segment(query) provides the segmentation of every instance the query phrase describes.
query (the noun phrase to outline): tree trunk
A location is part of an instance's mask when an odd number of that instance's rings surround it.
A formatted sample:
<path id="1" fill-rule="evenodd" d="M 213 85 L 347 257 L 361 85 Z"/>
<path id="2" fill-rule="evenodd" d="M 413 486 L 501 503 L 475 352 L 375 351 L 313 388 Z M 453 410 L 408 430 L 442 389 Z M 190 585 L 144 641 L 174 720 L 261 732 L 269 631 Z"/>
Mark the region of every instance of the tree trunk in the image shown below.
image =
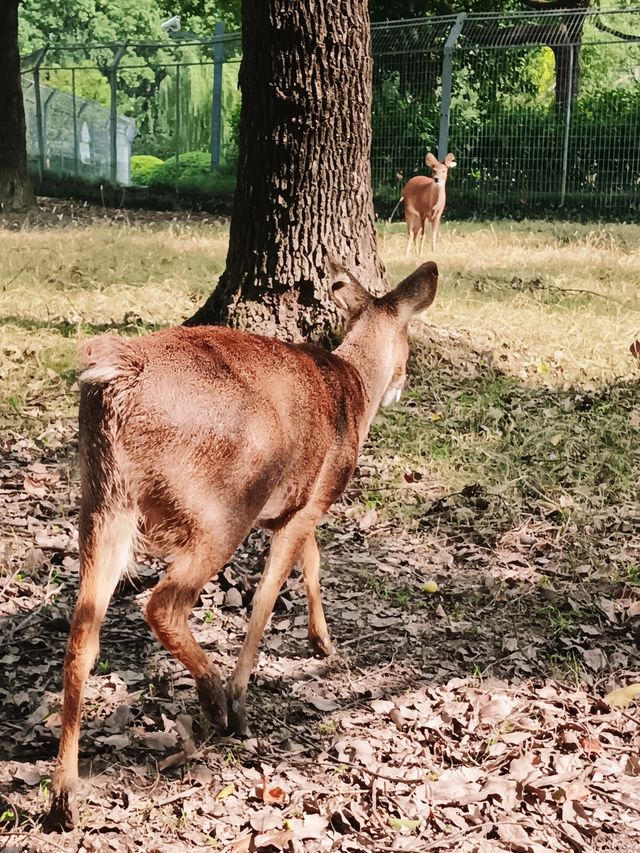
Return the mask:
<path id="1" fill-rule="evenodd" d="M 0 5 L 0 209 L 21 209 L 31 206 L 34 202 L 34 195 L 27 169 L 25 113 L 21 86 L 20 63 L 18 44 L 18 0 L 1 0 Z"/>
<path id="2" fill-rule="evenodd" d="M 213 294 L 186 324 L 220 323 L 290 339 L 325 337 L 337 323 L 338 318 L 328 296 L 326 261 L 328 254 L 352 269 L 358 269 L 366 287 L 379 289 L 384 271 L 377 255 L 370 173 L 372 59 L 367 0 L 309 0 L 303 4 L 284 0 L 243 0 L 242 16 L 243 54 L 239 80 L 242 93 L 238 173 L 226 268 Z"/>
<path id="3" fill-rule="evenodd" d="M 535 10 L 551 10 L 558 11 L 565 10 L 575 13 L 571 18 L 565 19 L 560 17 L 546 26 L 533 25 L 529 30 L 538 28 L 541 34 L 548 30 L 547 41 L 553 51 L 555 60 L 555 107 L 557 116 L 563 118 L 570 104 L 574 102 L 579 94 L 581 79 L 580 51 L 585 19 L 591 5 L 591 0 L 522 0 L 524 5 Z M 570 43 L 565 45 L 564 41 Z"/>

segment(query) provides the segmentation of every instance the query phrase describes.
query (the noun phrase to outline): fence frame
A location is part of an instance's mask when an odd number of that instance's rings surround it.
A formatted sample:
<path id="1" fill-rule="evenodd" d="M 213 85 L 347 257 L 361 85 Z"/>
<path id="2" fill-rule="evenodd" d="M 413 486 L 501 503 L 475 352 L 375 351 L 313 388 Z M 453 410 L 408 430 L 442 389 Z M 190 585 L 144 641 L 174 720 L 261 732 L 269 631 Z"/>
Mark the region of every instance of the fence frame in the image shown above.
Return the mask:
<path id="1" fill-rule="evenodd" d="M 115 50 L 113 60 L 108 69 L 110 88 L 110 177 L 113 184 L 117 184 L 117 121 L 118 113 L 117 96 L 118 92 L 117 83 L 117 74 L 118 68 L 129 44 L 128 40 L 124 40 L 114 45 Z"/>
<path id="2" fill-rule="evenodd" d="M 589 143 L 589 129 L 574 92 L 574 75 L 583 45 L 640 45 L 640 35 L 631 32 L 640 12 L 640 5 L 634 8 L 605 9 L 467 13 L 374 23 L 374 68 L 407 69 L 410 77 L 424 67 L 430 81 L 421 91 L 419 85 L 398 91 L 412 93 L 422 111 L 418 122 L 407 121 L 405 112 L 381 125 L 384 140 L 371 166 L 381 193 L 387 192 L 386 170 L 399 172 L 420 168 L 416 156 L 409 148 L 411 135 L 426 150 L 436 150 L 441 161 L 451 146 L 466 145 L 470 165 L 473 157 L 480 177 L 465 172 L 460 198 L 471 208 L 485 210 L 517 204 L 518 180 L 533 205 L 543 205 L 542 196 L 548 194 L 552 208 L 590 207 L 595 210 L 615 206 L 615 193 L 625 194 L 634 209 L 640 209 L 640 196 L 632 182 L 640 172 L 635 151 L 640 142 L 627 122 L 622 143 L 614 151 L 627 172 L 618 182 L 603 153 L 609 143 Z M 176 191 L 180 172 L 181 140 L 186 128 L 185 95 L 180 86 L 182 65 L 211 65 L 210 169 L 215 172 L 222 160 L 223 106 L 223 71 L 228 61 L 235 62 L 241 34 L 227 31 L 219 21 L 210 36 L 149 43 L 123 41 L 110 44 L 45 45 L 23 60 L 31 64 L 23 72 L 32 74 L 37 138 L 37 169 L 41 180 L 47 160 L 47 104 L 42 102 L 41 81 L 47 58 L 51 57 L 51 70 L 58 68 L 70 71 L 73 124 L 72 174 L 81 175 L 79 119 L 88 103 L 76 103 L 77 71 L 91 67 L 82 61 L 97 49 L 112 51 L 106 65 L 96 57 L 94 65 L 106 75 L 109 85 L 109 164 L 103 164 L 112 182 L 117 184 L 119 136 L 122 123 L 118 114 L 118 97 L 124 71 L 156 62 L 174 72 L 176 104 L 172 119 L 174 142 L 169 134 L 167 149 L 174 148 Z M 511 68 L 508 62 L 489 60 L 490 52 L 526 51 L 549 46 L 559 56 L 564 49 L 563 75 L 569 70 L 554 122 L 545 131 L 543 101 L 523 101 L 526 110 L 531 104 L 531 124 L 525 112 L 521 131 L 510 132 L 508 106 L 495 111 L 482 101 L 476 111 L 458 127 L 459 91 L 468 92 L 465 76 L 455 83 L 460 71 L 472 68 L 476 59 L 463 56 L 471 49 L 491 68 Z M 555 166 L 544 187 L 532 184 L 534 167 L 528 172 L 517 146 L 529 142 L 553 153 Z M 202 50 L 198 63 L 182 52 L 159 53 L 198 45 Z M 609 107 L 604 106 L 595 137 L 605 130 Z M 491 87 L 479 87 L 476 70 L 469 77 L 486 98 Z M 198 137 L 200 147 L 209 131 L 203 123 Z M 498 96 L 512 97 L 512 90 L 507 86 Z M 500 132 L 505 129 L 509 143 L 501 144 Z M 157 61 L 145 51 L 158 50 Z M 396 54 L 404 64 L 393 65 Z"/>
<path id="3" fill-rule="evenodd" d="M 213 40 L 213 77 L 211 131 L 211 168 L 214 172 L 220 165 L 221 131 L 222 127 L 222 80 L 224 60 L 223 52 L 225 29 L 223 21 L 215 24 Z"/>
<path id="4" fill-rule="evenodd" d="M 463 29 L 467 14 L 463 12 L 457 15 L 456 19 L 451 28 L 443 50 L 442 75 L 442 88 L 440 112 L 440 120 L 438 150 L 438 159 L 443 162 L 448 150 L 450 119 L 450 110 L 452 93 L 453 71 L 453 54 L 456 43 Z"/>

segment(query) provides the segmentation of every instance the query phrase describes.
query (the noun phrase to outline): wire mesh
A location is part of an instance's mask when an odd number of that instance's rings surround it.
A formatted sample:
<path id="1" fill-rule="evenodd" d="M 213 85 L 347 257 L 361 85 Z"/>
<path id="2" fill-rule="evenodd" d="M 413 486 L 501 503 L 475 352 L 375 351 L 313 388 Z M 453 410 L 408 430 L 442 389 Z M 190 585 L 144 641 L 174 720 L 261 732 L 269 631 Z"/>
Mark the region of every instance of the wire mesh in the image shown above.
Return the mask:
<path id="1" fill-rule="evenodd" d="M 374 62 L 371 159 L 374 196 L 380 214 L 388 214 L 399 198 L 403 184 L 414 174 L 427 173 L 425 153 L 455 153 L 458 165 L 446 188 L 450 216 L 529 215 L 637 217 L 640 207 L 640 7 L 605 12 L 592 9 L 467 14 L 380 23 L 371 27 Z M 195 41 L 167 40 L 154 44 L 49 46 L 22 60 L 30 160 L 35 171 L 163 187 L 168 191 L 231 192 L 234 184 L 240 100 L 237 82 L 241 48 L 240 35 L 232 33 Z"/>
<path id="2" fill-rule="evenodd" d="M 222 184 L 228 192 L 232 190 L 240 99 L 237 82 L 240 57 L 240 38 L 236 33 L 208 39 L 148 44 L 126 42 L 108 45 L 47 46 L 22 60 L 23 87 L 27 125 L 27 149 L 33 171 L 61 176 L 73 176 L 92 181 L 106 180 L 125 185 L 132 183 L 182 191 L 211 192 Z M 220 135 L 212 168 L 212 127 Z M 214 76 L 219 75 L 218 102 L 213 104 Z"/>
<path id="3" fill-rule="evenodd" d="M 638 216 L 640 205 L 640 7 L 604 13 L 593 10 L 471 14 L 463 15 L 459 29 L 451 18 L 393 23 L 393 50 L 378 51 L 374 35 L 374 117 L 373 160 L 374 190 L 382 213 L 393 207 L 389 175 L 403 175 L 400 183 L 416 173 L 427 173 L 423 155 L 444 146 L 456 155 L 458 165 L 447 186 L 447 205 L 451 216 L 593 215 Z M 388 80 L 401 81 L 411 79 L 411 88 L 397 86 L 392 108 L 386 107 Z M 446 102 L 447 48 L 450 52 L 451 100 Z M 376 110 L 382 109 L 387 121 L 376 120 Z M 425 34 L 416 40 L 417 29 Z"/>
<path id="4" fill-rule="evenodd" d="M 448 16 L 443 18 L 406 22 L 392 22 L 372 27 L 372 45 L 374 60 L 372 117 L 372 180 L 377 196 L 396 202 L 404 180 L 418 172 L 424 163 L 425 152 L 431 148 L 438 137 L 439 111 L 443 48 L 456 16 Z"/>

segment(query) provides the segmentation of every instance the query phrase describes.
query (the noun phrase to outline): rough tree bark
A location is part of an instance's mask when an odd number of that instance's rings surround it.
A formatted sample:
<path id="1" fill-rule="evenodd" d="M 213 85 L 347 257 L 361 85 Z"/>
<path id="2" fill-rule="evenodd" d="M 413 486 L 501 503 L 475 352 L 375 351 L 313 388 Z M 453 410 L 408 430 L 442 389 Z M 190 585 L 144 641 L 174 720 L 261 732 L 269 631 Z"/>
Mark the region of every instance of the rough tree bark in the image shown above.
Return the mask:
<path id="1" fill-rule="evenodd" d="M 379 287 L 384 273 L 376 249 L 370 171 L 372 61 L 367 0 L 309 0 L 303 4 L 284 0 L 242 1 L 243 58 L 239 77 L 242 94 L 238 174 L 226 268 L 213 294 L 186 324 L 219 323 L 275 335 L 283 339 L 322 338 L 336 325 L 338 318 L 328 296 L 325 268 L 327 254 L 362 272 L 368 286 Z"/>
<path id="2" fill-rule="evenodd" d="M 25 113 L 21 87 L 20 62 L 18 43 L 18 10 L 19 0 L 1 0 L 0 5 L 0 209 L 23 209 L 34 204 L 34 195 L 27 169 Z"/>

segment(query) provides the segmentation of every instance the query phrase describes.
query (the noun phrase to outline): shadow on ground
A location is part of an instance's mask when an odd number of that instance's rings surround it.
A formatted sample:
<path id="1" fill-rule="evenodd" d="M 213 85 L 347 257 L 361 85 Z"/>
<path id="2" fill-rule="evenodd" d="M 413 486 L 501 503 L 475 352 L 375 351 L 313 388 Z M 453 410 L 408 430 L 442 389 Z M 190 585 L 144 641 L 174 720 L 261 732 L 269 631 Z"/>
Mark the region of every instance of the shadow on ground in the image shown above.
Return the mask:
<path id="1" fill-rule="evenodd" d="M 82 829 L 67 837 L 70 851 L 104 835 L 125 849 L 201 849 L 210 838 L 225 844 L 242 837 L 269 831 L 296 832 L 285 821 L 323 818 L 324 833 L 307 835 L 304 849 L 319 850 L 329 830 L 335 849 L 388 849 L 400 838 L 434 849 L 466 850 L 469 838 L 526 850 L 632 849 L 634 805 L 624 787 L 612 791 L 605 809 L 601 785 L 638 774 L 640 767 L 627 764 L 638 732 L 612 716 L 601 698 L 612 688 L 636 681 L 640 602 L 634 564 L 640 557 L 640 519 L 628 484 L 639 473 L 625 406 L 636 396 L 637 386 L 614 386 L 591 393 L 527 389 L 458 340 L 436 341 L 421 352 L 404 413 L 390 413 L 378 424 L 355 481 L 321 535 L 326 610 L 338 655 L 324 662 L 312 658 L 307 650 L 304 590 L 297 574 L 287 583 L 278 602 L 251 685 L 249 741 L 213 740 L 199 714 L 192 680 L 152 639 L 141 612 L 158 567 L 142 562 L 139 580 L 121 584 L 104 623 L 100 656 L 87 695 L 81 752 L 83 772 L 92 779 Z M 55 475 L 69 458 L 70 448 L 44 452 L 31 442 L 8 442 L 2 451 L 4 538 L 9 543 L 0 632 L 3 637 L 0 734 L 4 755 L 2 790 L 8 804 L 3 820 L 29 835 L 30 850 L 50 850 L 38 826 L 58 736 L 61 667 L 77 576 L 74 513 L 60 514 L 77 499 L 75 484 Z M 228 674 L 238 652 L 267 540 L 255 533 L 215 582 L 207 585 L 192 617 L 197 637 Z M 562 805 L 540 780 L 529 790 L 513 769 L 514 761 L 528 761 L 549 779 L 564 775 L 586 787 L 581 814 Z M 287 791 L 286 807 L 255 792 L 261 779 L 274 775 Z M 534 846 L 505 839 L 499 827 L 507 812 Z M 460 771 L 451 792 L 430 797 L 427 788 Z M 449 493 L 436 480 L 456 468 L 461 485 Z M 188 750 L 175 722 L 182 715 L 194 729 Z M 562 437 L 539 450 L 535 437 L 551 432 Z M 241 607 L 226 607 L 230 588 L 240 592 Z M 483 719 L 487 701 L 504 705 Z M 39 470 L 44 482 L 36 494 L 32 482 Z M 401 784 L 414 773 L 422 788 Z M 608 826 L 617 833 L 617 848 L 607 840 Z M 572 829 L 548 830 L 556 819 Z M 436 581 L 438 592 L 425 591 L 425 581 Z"/>

